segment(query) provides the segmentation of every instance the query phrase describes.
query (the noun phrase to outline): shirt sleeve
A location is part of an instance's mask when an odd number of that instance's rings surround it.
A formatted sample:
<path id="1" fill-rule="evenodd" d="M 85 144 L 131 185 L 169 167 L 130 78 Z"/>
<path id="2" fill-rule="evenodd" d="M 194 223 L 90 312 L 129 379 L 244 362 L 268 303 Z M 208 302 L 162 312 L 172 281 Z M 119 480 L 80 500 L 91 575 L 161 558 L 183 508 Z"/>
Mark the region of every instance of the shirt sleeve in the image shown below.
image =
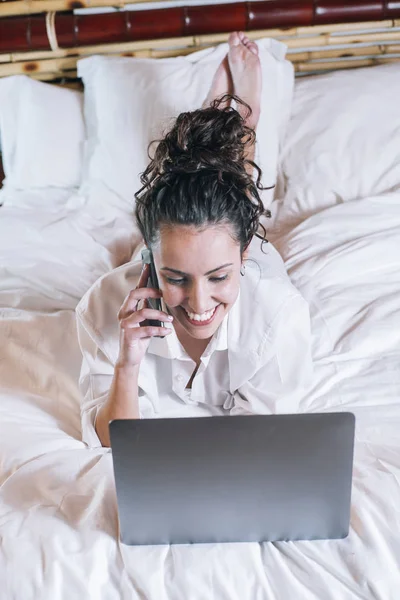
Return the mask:
<path id="1" fill-rule="evenodd" d="M 77 325 L 79 342 L 83 358 L 80 376 L 79 385 L 82 394 L 81 411 L 82 440 L 90 447 L 99 447 L 102 445 L 95 429 L 95 423 L 98 411 L 106 400 L 111 386 L 114 371 L 114 367 L 98 347 L 87 331 L 77 312 Z"/>
<path id="2" fill-rule="evenodd" d="M 311 331 L 308 305 L 299 293 L 289 299 L 279 312 L 271 327 L 269 350 L 266 354 L 261 366 L 252 377 L 235 392 L 232 400 L 231 415 L 257 414 L 292 413 L 301 412 L 301 401 L 305 396 L 312 380 L 313 367 L 311 353 Z"/>
<path id="3" fill-rule="evenodd" d="M 80 375 L 79 384 L 81 395 L 81 421 L 82 439 L 90 448 L 101 447 L 102 445 L 95 428 L 96 418 L 101 407 L 107 399 L 114 374 L 114 365 L 101 350 L 86 328 L 79 314 L 76 312 L 78 338 L 83 358 Z M 148 380 L 149 376 L 142 364 L 139 375 L 139 385 L 138 394 L 140 418 L 154 418 L 154 408 L 143 388 L 143 383 Z"/>

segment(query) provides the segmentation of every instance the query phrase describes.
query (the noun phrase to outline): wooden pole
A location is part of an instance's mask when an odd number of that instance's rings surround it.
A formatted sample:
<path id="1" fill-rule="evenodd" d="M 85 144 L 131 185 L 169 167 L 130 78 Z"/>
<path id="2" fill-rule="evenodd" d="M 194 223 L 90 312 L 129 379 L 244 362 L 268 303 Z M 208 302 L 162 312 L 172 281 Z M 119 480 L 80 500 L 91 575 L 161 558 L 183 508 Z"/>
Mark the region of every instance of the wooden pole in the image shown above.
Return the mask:
<path id="1" fill-rule="evenodd" d="M 353 23 L 372 22 L 381 27 L 388 23 L 393 27 L 394 19 L 400 19 L 400 3 L 387 0 L 348 0 L 344 3 L 328 0 L 263 0 L 201 6 L 192 5 L 148 10 L 125 10 L 97 13 L 76 14 L 70 10 L 84 5 L 90 0 L 14 0 L 14 2 L 0 2 L 0 16 L 13 5 L 21 1 L 28 11 L 15 16 L 0 18 L 0 52 L 6 53 L 89 46 L 108 43 L 120 43 L 167 38 L 210 35 L 220 36 L 234 30 L 244 30 L 250 32 L 265 29 L 272 30 L 316 26 L 316 33 L 322 32 L 324 27 L 333 24 L 351 25 L 354 31 Z M 36 6 L 51 16 L 50 20 L 45 14 L 30 14 L 34 2 L 40 3 Z M 52 2 L 58 2 L 56 9 L 60 6 L 70 12 L 55 12 L 51 10 Z M 116 0 L 118 7 L 123 6 L 127 0 Z M 107 0 L 93 0 L 103 3 Z"/>
<path id="2" fill-rule="evenodd" d="M 296 28 L 249 31 L 249 37 L 253 39 L 268 37 L 282 40 L 288 47 L 287 57 L 295 64 L 297 73 L 364 66 L 398 58 L 395 54 L 400 54 L 400 32 L 395 29 L 400 25 L 398 21 L 379 22 L 380 30 L 376 29 L 377 23 L 338 24 Z M 80 58 L 96 54 L 131 56 L 142 58 L 160 58 L 183 55 L 227 40 L 229 33 L 216 34 L 175 37 L 167 39 L 144 40 L 68 48 L 60 48 L 54 51 L 17 52 L 0 54 L 0 76 L 26 74 L 38 79 L 49 81 L 56 79 L 76 79 L 77 62 Z M 386 56 L 394 53 L 394 57 Z"/>
<path id="3" fill-rule="evenodd" d="M 145 4 L 154 0 L 111 0 L 111 5 L 109 0 L 16 0 L 14 1 L 0 2 L 0 17 L 27 15 L 36 14 L 47 12 L 55 12 L 70 11 L 72 7 L 79 8 L 101 8 L 106 7 L 123 8 L 127 5 L 138 4 Z M 163 0 L 167 2 L 171 0 Z"/>

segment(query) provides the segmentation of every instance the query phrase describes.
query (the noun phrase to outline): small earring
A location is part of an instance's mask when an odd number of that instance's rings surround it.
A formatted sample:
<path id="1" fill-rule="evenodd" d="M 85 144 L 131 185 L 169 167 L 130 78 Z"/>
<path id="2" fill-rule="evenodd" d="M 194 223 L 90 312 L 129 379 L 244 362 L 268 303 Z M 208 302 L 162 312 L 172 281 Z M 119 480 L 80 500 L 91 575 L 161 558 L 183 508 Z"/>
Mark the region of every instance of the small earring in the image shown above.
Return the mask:
<path id="1" fill-rule="evenodd" d="M 240 275 L 243 276 L 245 275 L 245 270 L 246 268 L 244 264 L 242 264 L 240 270 Z"/>

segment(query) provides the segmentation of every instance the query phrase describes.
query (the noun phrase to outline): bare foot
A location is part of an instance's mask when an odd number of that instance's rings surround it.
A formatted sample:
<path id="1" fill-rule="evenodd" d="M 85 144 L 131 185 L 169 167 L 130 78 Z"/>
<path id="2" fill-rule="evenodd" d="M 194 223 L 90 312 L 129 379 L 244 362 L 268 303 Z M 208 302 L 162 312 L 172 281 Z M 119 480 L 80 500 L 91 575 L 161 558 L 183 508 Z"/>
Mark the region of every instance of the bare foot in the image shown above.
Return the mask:
<path id="1" fill-rule="evenodd" d="M 260 114 L 260 109 L 262 82 L 261 66 L 258 54 L 258 46 L 253 42 L 242 32 L 233 32 L 229 37 L 229 45 L 228 60 L 233 82 L 233 93 L 249 104 L 252 110 L 252 115 L 246 120 L 246 125 L 256 130 Z M 244 117 L 246 112 L 239 104 L 238 110 Z"/>
<path id="2" fill-rule="evenodd" d="M 220 64 L 214 76 L 210 90 L 201 108 L 206 108 L 217 98 L 226 94 L 232 94 L 233 86 L 228 60 L 227 54 Z M 223 108 L 229 104 L 229 102 L 220 105 L 220 108 Z"/>

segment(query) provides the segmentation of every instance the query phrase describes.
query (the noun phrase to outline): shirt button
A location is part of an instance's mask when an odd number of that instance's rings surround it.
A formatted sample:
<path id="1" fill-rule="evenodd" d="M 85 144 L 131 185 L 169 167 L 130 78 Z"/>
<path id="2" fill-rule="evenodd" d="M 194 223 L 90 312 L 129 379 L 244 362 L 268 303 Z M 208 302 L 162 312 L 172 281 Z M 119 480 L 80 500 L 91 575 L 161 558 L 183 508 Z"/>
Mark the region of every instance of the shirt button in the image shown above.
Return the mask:
<path id="1" fill-rule="evenodd" d="M 178 382 L 182 382 L 184 378 L 183 379 L 183 375 L 180 374 L 176 376 L 176 378 Z"/>

